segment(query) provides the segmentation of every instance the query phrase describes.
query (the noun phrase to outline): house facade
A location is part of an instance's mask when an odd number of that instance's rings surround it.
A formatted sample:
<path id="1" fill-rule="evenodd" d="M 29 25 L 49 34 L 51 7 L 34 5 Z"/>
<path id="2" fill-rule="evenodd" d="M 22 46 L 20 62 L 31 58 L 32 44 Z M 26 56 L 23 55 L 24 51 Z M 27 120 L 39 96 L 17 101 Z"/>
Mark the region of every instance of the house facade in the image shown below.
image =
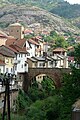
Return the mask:
<path id="1" fill-rule="evenodd" d="M 63 48 L 57 48 L 53 50 L 53 55 L 55 59 L 57 59 L 56 67 L 61 68 L 68 68 L 68 60 L 67 51 Z"/>
<path id="2" fill-rule="evenodd" d="M 1 69 L 2 74 L 3 73 L 7 73 L 5 72 L 9 73 L 12 73 L 13 75 L 14 71 L 14 66 L 13 62 L 14 60 L 15 54 L 11 49 L 6 46 L 2 45 L 1 47 L 0 45 L 0 60 L 4 63 L 3 70 Z"/>

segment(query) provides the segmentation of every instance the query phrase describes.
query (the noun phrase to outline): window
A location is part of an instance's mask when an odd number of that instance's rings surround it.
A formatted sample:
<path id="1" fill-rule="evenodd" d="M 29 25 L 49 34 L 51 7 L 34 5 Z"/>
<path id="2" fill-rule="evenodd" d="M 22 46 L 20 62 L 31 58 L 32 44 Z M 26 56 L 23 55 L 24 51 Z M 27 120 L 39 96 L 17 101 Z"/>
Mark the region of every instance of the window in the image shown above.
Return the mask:
<path id="1" fill-rule="evenodd" d="M 23 56 L 21 53 L 21 58 Z"/>
<path id="2" fill-rule="evenodd" d="M 15 66 L 15 70 L 17 70 L 17 66 Z"/>
<path id="3" fill-rule="evenodd" d="M 42 63 L 39 63 L 39 66 L 42 66 Z"/>
<path id="4" fill-rule="evenodd" d="M 23 64 L 22 63 L 21 68 L 23 68 Z"/>
<path id="5" fill-rule="evenodd" d="M 43 63 L 39 63 L 39 67 L 40 66 L 44 67 L 45 65 L 44 61 Z"/>
<path id="6" fill-rule="evenodd" d="M 26 53 L 25 56 L 26 58 Z"/>
<path id="7" fill-rule="evenodd" d="M 9 59 L 7 57 L 6 62 L 7 63 L 9 63 Z"/>
<path id="8" fill-rule="evenodd" d="M 0 72 L 1 74 L 1 70 L 0 68 Z"/>
<path id="9" fill-rule="evenodd" d="M 8 68 L 6 68 L 6 72 L 8 73 Z"/>
<path id="10" fill-rule="evenodd" d="M 13 72 L 13 69 L 11 67 L 11 72 Z"/>
<path id="11" fill-rule="evenodd" d="M 20 53 L 19 56 L 20 58 Z"/>
<path id="12" fill-rule="evenodd" d="M 13 59 L 11 59 L 11 63 L 13 63 Z"/>
<path id="13" fill-rule="evenodd" d="M 27 53 L 27 56 L 30 56 L 30 53 Z"/>
<path id="14" fill-rule="evenodd" d="M 45 65 L 45 63 L 43 63 L 43 68 Z"/>

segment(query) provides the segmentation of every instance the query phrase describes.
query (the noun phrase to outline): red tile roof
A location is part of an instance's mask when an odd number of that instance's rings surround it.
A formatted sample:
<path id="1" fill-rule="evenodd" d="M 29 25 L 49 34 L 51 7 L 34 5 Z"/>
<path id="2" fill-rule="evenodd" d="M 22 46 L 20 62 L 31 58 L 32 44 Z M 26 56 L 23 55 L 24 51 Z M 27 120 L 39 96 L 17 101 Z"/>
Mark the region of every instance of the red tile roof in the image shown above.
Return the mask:
<path id="1" fill-rule="evenodd" d="M 16 45 L 22 48 L 22 46 L 23 48 L 26 42 L 26 39 L 19 39 L 21 40 L 17 40 L 13 43 Z"/>
<path id="2" fill-rule="evenodd" d="M 74 61 L 74 57 L 69 56 L 68 59 L 68 61 Z"/>
<path id="3" fill-rule="evenodd" d="M 29 39 L 28 42 L 35 45 L 39 45 L 37 42 L 31 39 Z"/>
<path id="4" fill-rule="evenodd" d="M 17 53 L 17 51 L 11 47 L 6 45 L 4 46 L 11 50 L 15 53 Z"/>
<path id="5" fill-rule="evenodd" d="M 7 38 L 6 45 L 10 46 L 8 45 L 10 45 L 15 43 L 16 39 L 14 37 L 10 36 Z"/>
<path id="6" fill-rule="evenodd" d="M 26 29 L 25 31 L 24 29 L 24 34 L 31 33 L 33 33 L 33 31 L 28 29 Z"/>
<path id="7" fill-rule="evenodd" d="M 14 57 L 14 54 L 10 53 L 12 52 L 7 51 L 4 49 L 0 49 L 0 54 L 4 56 L 10 57 Z"/>
<path id="8" fill-rule="evenodd" d="M 8 35 L 0 30 L 0 37 L 6 38 L 7 36 Z"/>
<path id="9" fill-rule="evenodd" d="M 26 48 L 27 47 L 24 47 L 22 48 L 16 45 L 10 45 L 11 48 L 18 52 L 23 53 L 27 53 Z"/>
<path id="10" fill-rule="evenodd" d="M 74 47 L 72 46 L 70 46 L 66 49 L 70 50 L 74 50 Z"/>
<path id="11" fill-rule="evenodd" d="M 54 52 L 65 52 L 67 51 L 63 48 L 57 48 L 52 51 Z"/>

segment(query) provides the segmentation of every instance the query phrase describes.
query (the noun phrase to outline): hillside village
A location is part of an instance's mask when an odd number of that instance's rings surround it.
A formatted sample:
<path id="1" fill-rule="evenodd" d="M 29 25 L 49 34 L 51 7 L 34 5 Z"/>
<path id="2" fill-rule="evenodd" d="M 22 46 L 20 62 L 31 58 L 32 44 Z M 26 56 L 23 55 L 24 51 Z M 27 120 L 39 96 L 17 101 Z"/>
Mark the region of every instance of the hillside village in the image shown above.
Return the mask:
<path id="1" fill-rule="evenodd" d="M 70 64 L 74 64 L 75 63 L 74 58 L 75 57 L 66 53 L 72 52 L 74 51 L 74 47 L 72 46 L 67 47 L 69 48 L 59 47 L 51 47 L 54 42 L 55 45 L 55 41 L 51 44 L 50 42 L 44 40 L 42 36 L 38 34 L 37 30 L 36 29 L 35 34 L 36 35 L 28 38 L 28 35 L 31 35 L 34 34 L 34 32 L 33 30 L 29 29 L 27 29 L 22 25 L 18 22 L 14 23 L 9 25 L 9 29 L 7 29 L 7 32 L 2 32 L 0 29 L 0 77 L 1 77 L 2 77 L 1 75 L 9 73 L 15 77 L 13 78 L 11 78 L 12 86 L 10 86 L 10 90 L 14 90 L 16 91 L 12 93 L 10 97 L 11 97 L 11 105 L 12 109 L 15 113 L 16 110 L 15 109 L 16 105 L 14 105 L 16 101 L 16 97 L 18 93 L 17 91 L 21 89 L 20 88 L 22 89 L 22 84 L 23 80 L 21 74 L 28 72 L 29 68 L 57 68 L 69 68 L 70 66 Z M 1 113 L 2 111 L 4 100 L 4 92 L 5 90 L 4 85 L 1 85 L 0 83 L 0 108 Z M 44 78 L 45 74 L 41 75 L 36 76 L 36 80 L 40 83 L 41 83 L 43 78 Z M 48 31 L 44 31 L 41 33 L 45 35 L 44 36 L 48 37 L 50 33 Z M 75 40 L 75 44 L 80 43 L 80 37 L 75 38 L 75 36 L 74 35 Z M 68 38 L 68 36 L 64 36 L 65 40 L 65 42 Z M 1 82 L 2 79 L 0 78 L 0 82 L 1 84 L 2 80 Z M 78 69 L 78 65 L 77 63 L 77 67 Z M 23 98 L 22 101 L 24 101 Z"/>
<path id="2" fill-rule="evenodd" d="M 34 36 L 31 38 L 26 38 L 26 36 L 33 33 L 33 31 L 25 28 L 20 23 L 16 22 L 17 23 L 11 24 L 9 26 L 8 34 L 7 34 L 4 32 L 0 31 L 0 73 L 8 73 L 13 74 L 18 76 L 19 72 L 20 73 L 28 72 L 28 68 L 68 68 L 71 63 L 74 64 L 74 57 L 69 56 L 67 55 L 67 51 L 72 51 L 75 49 L 72 46 L 67 49 L 62 48 L 58 47 L 54 49 L 51 49 L 51 51 L 48 50 L 51 48 L 51 44 L 50 46 L 49 42 L 45 42 L 43 38 L 42 40 L 42 36 L 41 36 L 36 33 L 36 36 Z M 49 35 L 49 32 L 45 31 L 42 33 L 46 35 L 45 36 Z M 65 41 L 67 38 L 68 37 L 65 37 Z M 19 77 L 18 79 L 20 79 Z"/>

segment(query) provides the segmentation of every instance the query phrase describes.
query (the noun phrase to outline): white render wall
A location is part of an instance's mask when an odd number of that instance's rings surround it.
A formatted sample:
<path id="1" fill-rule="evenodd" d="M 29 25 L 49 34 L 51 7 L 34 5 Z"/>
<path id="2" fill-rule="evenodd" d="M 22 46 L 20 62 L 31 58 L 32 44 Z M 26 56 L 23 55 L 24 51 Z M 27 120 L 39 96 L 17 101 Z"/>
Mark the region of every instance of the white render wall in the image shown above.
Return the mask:
<path id="1" fill-rule="evenodd" d="M 31 53 L 29 54 L 31 55 L 27 56 L 29 58 L 33 56 L 35 56 L 36 50 L 35 52 L 36 48 L 36 45 L 30 43 L 30 46 L 29 44 L 26 40 L 26 48 L 27 52 Z M 28 47 L 29 49 L 30 50 L 27 49 Z"/>
<path id="2" fill-rule="evenodd" d="M 17 54 L 17 60 L 16 58 L 17 62 L 17 69 L 15 71 L 16 75 L 18 72 L 25 72 L 25 70 L 28 71 L 28 67 L 27 65 L 25 69 L 25 61 L 27 61 L 27 54 L 24 54 L 20 53 L 22 54 Z"/>
<path id="3" fill-rule="evenodd" d="M 5 67 L 6 66 L 0 65 L 0 73 L 4 73 Z"/>

